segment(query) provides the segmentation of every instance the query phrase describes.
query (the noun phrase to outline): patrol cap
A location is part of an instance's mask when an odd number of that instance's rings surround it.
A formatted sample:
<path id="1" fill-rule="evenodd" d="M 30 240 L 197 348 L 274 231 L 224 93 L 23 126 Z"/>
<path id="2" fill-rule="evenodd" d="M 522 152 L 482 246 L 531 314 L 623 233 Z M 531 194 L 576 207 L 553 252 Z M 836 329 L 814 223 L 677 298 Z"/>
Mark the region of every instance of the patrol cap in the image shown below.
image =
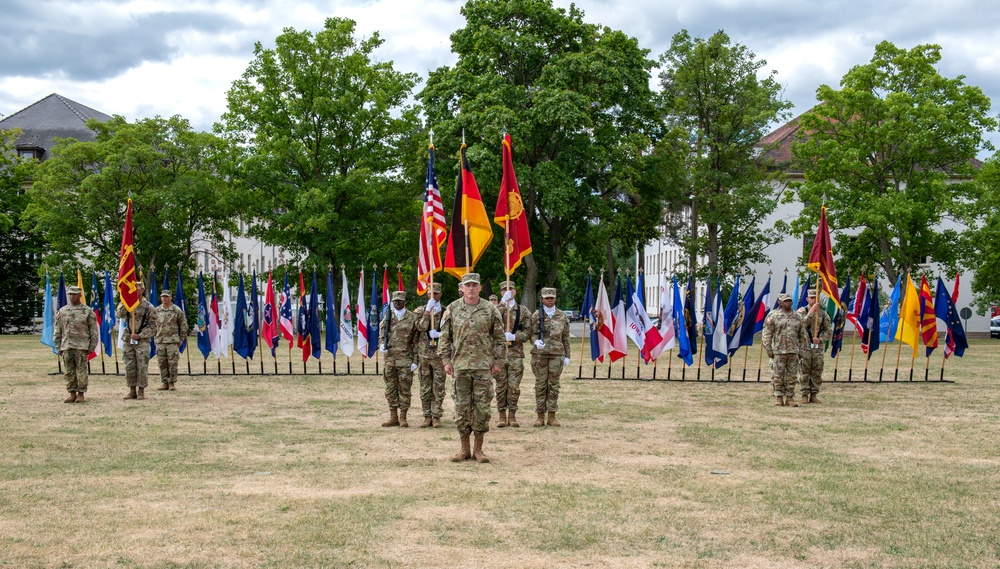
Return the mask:
<path id="1" fill-rule="evenodd" d="M 813 298 L 817 297 L 817 293 L 815 289 L 810 289 L 807 294 L 807 297 L 812 298 Z"/>
<path id="2" fill-rule="evenodd" d="M 442 286 L 440 282 L 434 282 L 432 286 L 432 293 L 441 293 L 442 291 Z"/>
<path id="3" fill-rule="evenodd" d="M 505 291 L 509 289 L 513 289 L 516 290 L 515 282 L 508 280 L 505 281 L 503 281 L 500 285 L 500 290 Z"/>
<path id="4" fill-rule="evenodd" d="M 546 287 L 541 289 L 541 298 L 556 298 L 556 288 Z"/>
<path id="5" fill-rule="evenodd" d="M 161 291 L 159 296 L 162 298 L 163 297 L 171 297 L 172 299 L 172 294 L 170 290 L 169 289 L 165 289 Z"/>
<path id="6" fill-rule="evenodd" d="M 74 294 L 79 295 L 83 294 L 81 287 L 73 285 L 66 287 L 66 293 L 69 294 Z"/>
<path id="7" fill-rule="evenodd" d="M 405 291 L 395 291 L 392 293 L 391 300 L 393 301 L 400 300 L 405 302 L 406 300 L 406 295 Z"/>
<path id="8" fill-rule="evenodd" d="M 477 273 L 470 272 L 463 275 L 461 280 L 461 284 L 463 285 L 471 283 L 480 284 L 480 275 Z"/>
<path id="9" fill-rule="evenodd" d="M 791 296 L 786 293 L 780 293 L 777 298 L 778 302 L 791 301 Z"/>
<path id="10" fill-rule="evenodd" d="M 489 298 L 490 301 L 497 300 L 499 300 L 498 296 L 494 294 L 491 294 Z"/>

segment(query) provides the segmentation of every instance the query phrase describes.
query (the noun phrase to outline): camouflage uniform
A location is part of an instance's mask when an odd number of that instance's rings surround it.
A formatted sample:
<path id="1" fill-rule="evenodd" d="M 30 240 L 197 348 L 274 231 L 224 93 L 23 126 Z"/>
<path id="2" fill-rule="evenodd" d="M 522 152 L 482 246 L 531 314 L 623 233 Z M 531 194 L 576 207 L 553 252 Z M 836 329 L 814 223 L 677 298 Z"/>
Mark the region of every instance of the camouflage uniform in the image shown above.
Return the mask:
<path id="1" fill-rule="evenodd" d="M 794 397 L 795 391 L 795 374 L 802 349 L 802 343 L 804 336 L 801 317 L 793 311 L 779 308 L 770 312 L 765 320 L 762 339 L 763 347 L 771 359 L 772 381 L 775 397 Z"/>
<path id="2" fill-rule="evenodd" d="M 456 406 L 456 425 L 461 436 L 466 437 L 473 431 L 478 435 L 489 431 L 490 407 L 494 394 L 491 368 L 502 361 L 505 342 L 503 326 L 498 309 L 483 298 L 475 305 L 466 304 L 461 297 L 449 305 L 442 318 L 442 333 L 437 351 L 446 365 L 451 364 L 454 370 Z"/>
<path id="3" fill-rule="evenodd" d="M 421 306 L 414 311 L 418 330 L 417 348 L 419 360 L 419 382 L 423 416 L 427 418 L 440 419 L 443 413 L 443 402 L 446 386 L 446 380 L 444 370 L 444 364 L 436 349 L 437 340 L 433 340 L 428 334 L 431 329 L 440 331 L 443 311 L 439 311 L 434 314 L 434 327 L 431 326 L 431 313 L 426 310 L 426 306 Z"/>
<path id="4" fill-rule="evenodd" d="M 66 388 L 69 393 L 86 393 L 88 385 L 88 354 L 94 350 L 98 344 L 99 332 L 94 311 L 85 304 L 81 303 L 76 305 L 68 304 L 59 310 L 54 320 L 54 344 L 61 357 L 65 371 Z"/>
<path id="5" fill-rule="evenodd" d="M 508 312 L 510 312 L 510 329 L 517 339 L 509 343 L 505 342 L 506 348 L 506 354 L 504 359 L 500 364 L 500 370 L 494 377 L 496 384 L 497 411 L 517 411 L 519 398 L 521 393 L 520 386 L 524 371 L 524 351 L 523 344 L 531 338 L 529 330 L 532 316 L 529 308 L 517 304 L 512 308 L 505 303 L 501 303 L 498 308 L 501 319 L 506 329 Z"/>
<path id="6" fill-rule="evenodd" d="M 398 318 L 390 306 L 379 327 L 379 346 L 385 348 L 384 361 L 385 396 L 390 408 L 405 412 L 410 408 L 413 373 L 410 366 L 416 362 L 415 348 L 418 334 L 416 317 L 413 312 L 403 308 L 403 318 Z"/>
<path id="7" fill-rule="evenodd" d="M 799 366 L 799 378 L 800 392 L 804 399 L 809 395 L 817 395 L 821 386 L 824 366 L 823 360 L 825 343 L 832 338 L 832 325 L 828 312 L 818 307 L 815 313 L 808 313 L 808 307 L 802 307 L 797 312 L 802 319 L 802 323 L 805 339 L 803 344 Z M 817 337 L 821 340 L 817 348 L 810 348 L 813 330 L 818 317 L 819 323 Z"/>
<path id="8" fill-rule="evenodd" d="M 148 383 L 147 376 L 150 353 L 150 340 L 155 335 L 157 327 L 157 315 L 153 306 L 144 298 L 140 298 L 140 302 L 131 314 L 126 309 L 120 302 L 117 309 L 117 317 L 126 323 L 125 331 L 123 355 L 127 386 L 131 388 L 145 389 Z M 130 338 L 133 320 L 135 324 L 135 332 L 141 337 L 134 345 Z"/>
<path id="9" fill-rule="evenodd" d="M 157 327 L 154 339 L 157 347 L 157 359 L 159 367 L 161 381 L 164 388 L 169 388 L 176 383 L 178 375 L 178 364 L 180 356 L 179 345 L 188 335 L 189 329 L 186 316 L 179 306 L 173 304 L 168 308 L 162 304 L 155 308 Z M 168 296 L 170 292 L 164 291 L 161 296 Z"/>
<path id="10" fill-rule="evenodd" d="M 545 308 L 541 307 L 531 316 L 530 329 L 532 344 L 541 339 L 544 343 L 544 348 L 531 347 L 531 365 L 535 378 L 536 413 L 554 413 L 558 411 L 558 398 L 560 387 L 559 379 L 562 371 L 564 358 L 570 357 L 570 345 L 569 320 L 565 313 L 556 308 L 552 316 L 545 313 Z M 543 289 L 542 295 L 544 298 L 549 290 L 554 297 L 554 289 Z"/>

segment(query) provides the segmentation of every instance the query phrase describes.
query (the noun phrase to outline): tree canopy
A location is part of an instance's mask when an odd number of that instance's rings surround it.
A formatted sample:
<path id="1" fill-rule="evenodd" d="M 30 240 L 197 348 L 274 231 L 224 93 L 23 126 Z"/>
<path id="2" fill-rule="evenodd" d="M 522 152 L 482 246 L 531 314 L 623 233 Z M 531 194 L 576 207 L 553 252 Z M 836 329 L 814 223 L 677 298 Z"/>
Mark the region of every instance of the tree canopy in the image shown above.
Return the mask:
<path id="1" fill-rule="evenodd" d="M 37 163 L 32 159 L 24 159 L 17 156 L 15 142 L 22 133 L 17 129 L 9 131 L 0 131 L 0 281 L 3 285 L 0 289 L 0 333 L 26 330 L 31 326 L 33 316 L 39 313 L 41 295 L 36 294 L 41 259 L 46 249 L 45 242 L 40 237 L 25 232 L 20 227 L 23 212 L 28 202 L 24 187 L 30 182 Z"/>

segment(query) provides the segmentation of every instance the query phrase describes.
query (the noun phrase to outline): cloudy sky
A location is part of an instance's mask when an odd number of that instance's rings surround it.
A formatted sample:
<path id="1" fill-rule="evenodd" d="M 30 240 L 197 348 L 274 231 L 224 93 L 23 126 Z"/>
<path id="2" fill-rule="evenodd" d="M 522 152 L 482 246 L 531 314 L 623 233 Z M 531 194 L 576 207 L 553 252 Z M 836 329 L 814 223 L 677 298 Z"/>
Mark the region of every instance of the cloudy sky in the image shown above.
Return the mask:
<path id="1" fill-rule="evenodd" d="M 247 67 L 256 40 L 269 47 L 284 28 L 319 31 L 326 16 L 353 18 L 365 37 L 377 30 L 385 41 L 377 57 L 394 62 L 397 69 L 426 77 L 428 70 L 454 63 L 448 35 L 464 25 L 458 0 L 132 0 L 4 0 L 0 27 L 0 115 L 11 114 L 54 92 L 109 114 L 120 114 L 130 119 L 178 114 L 189 119 L 196 128 L 208 130 L 225 109 L 225 92 Z M 587 21 L 601 23 L 636 37 L 655 59 L 667 49 L 672 35 L 682 28 L 705 38 L 720 29 L 767 61 L 767 69 L 775 69 L 796 115 L 811 107 L 819 84 L 836 85 L 850 67 L 870 61 L 876 43 L 885 39 L 906 48 L 922 43 L 937 43 L 943 47 L 942 73 L 949 77 L 965 74 L 967 83 L 981 87 L 994 103 L 994 114 L 1000 110 L 1000 3 L 990 0 L 696 0 L 578 0 Z M 569 0 L 554 0 L 555 5 L 568 7 Z"/>

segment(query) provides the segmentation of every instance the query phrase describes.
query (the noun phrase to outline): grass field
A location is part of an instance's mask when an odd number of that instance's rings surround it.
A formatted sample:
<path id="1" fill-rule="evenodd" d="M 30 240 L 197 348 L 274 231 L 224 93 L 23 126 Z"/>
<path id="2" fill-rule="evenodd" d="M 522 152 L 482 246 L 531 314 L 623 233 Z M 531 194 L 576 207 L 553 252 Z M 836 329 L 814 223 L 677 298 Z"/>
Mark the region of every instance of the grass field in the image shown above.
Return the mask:
<path id="1" fill-rule="evenodd" d="M 947 384 L 826 384 L 819 404 L 790 408 L 773 407 L 767 384 L 563 380 L 559 428 L 492 429 L 485 442 L 492 464 L 448 462 L 459 446 L 447 397 L 445 429 L 380 429 L 386 414 L 382 380 L 376 377 L 182 377 L 176 392 L 149 392 L 147 401 L 123 401 L 124 379 L 93 375 L 86 404 L 64 404 L 63 378 L 46 374 L 55 369 L 54 356 L 33 337 L 1 337 L 0 356 L 0 567 L 486 567 L 490 568 L 649 567 L 1000 567 L 1000 341 L 976 340 L 965 357 L 948 360 Z M 533 421 L 533 376 L 528 370 L 522 386 L 521 425 Z"/>

